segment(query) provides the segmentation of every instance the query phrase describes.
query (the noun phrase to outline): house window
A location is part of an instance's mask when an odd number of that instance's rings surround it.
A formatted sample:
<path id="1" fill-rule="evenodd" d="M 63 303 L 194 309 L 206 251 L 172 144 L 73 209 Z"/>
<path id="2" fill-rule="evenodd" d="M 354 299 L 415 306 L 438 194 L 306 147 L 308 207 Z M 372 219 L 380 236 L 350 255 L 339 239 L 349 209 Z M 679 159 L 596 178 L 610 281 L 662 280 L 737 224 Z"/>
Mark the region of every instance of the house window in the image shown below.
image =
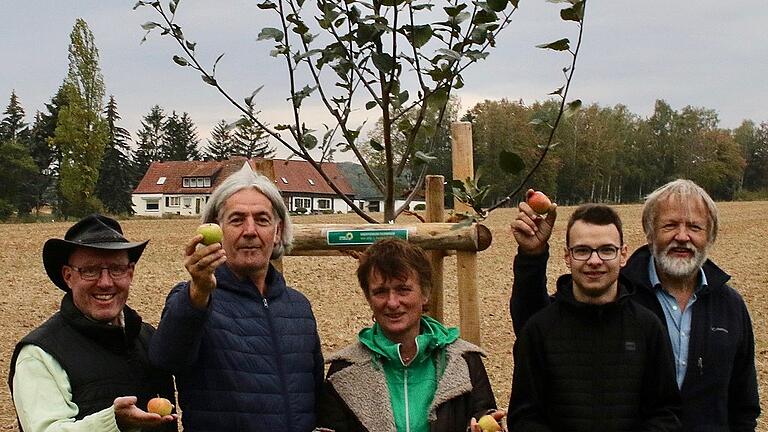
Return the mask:
<path id="1" fill-rule="evenodd" d="M 311 209 L 311 199 L 309 198 L 294 198 L 294 211 L 298 210 L 300 208 L 307 209 L 307 210 Z"/>
<path id="2" fill-rule="evenodd" d="M 166 177 L 164 176 L 160 176 L 157 181 L 157 185 L 163 185 L 165 183 L 166 179 Z"/>
<path id="3" fill-rule="evenodd" d="M 211 185 L 211 181 L 210 177 L 206 177 L 202 180 L 204 180 L 204 187 L 210 187 Z"/>
<path id="4" fill-rule="evenodd" d="M 325 210 L 330 209 L 331 207 L 331 200 L 329 199 L 318 199 L 317 202 L 318 209 Z"/>
<path id="5" fill-rule="evenodd" d="M 157 200 L 147 200 L 146 203 L 146 210 L 149 211 L 159 211 L 159 199 L 155 199 Z"/>
<path id="6" fill-rule="evenodd" d="M 184 207 L 188 208 L 190 207 L 192 202 L 192 198 L 186 197 L 185 197 L 183 201 L 184 203 Z"/>
<path id="7" fill-rule="evenodd" d="M 165 199 L 165 203 L 166 207 L 178 207 L 180 204 L 180 197 L 166 197 Z"/>
<path id="8" fill-rule="evenodd" d="M 190 179 L 188 178 L 184 178 L 183 181 L 183 187 L 190 187 Z"/>
<path id="9" fill-rule="evenodd" d="M 182 183 L 184 187 L 194 187 L 192 188 L 199 187 L 199 188 L 206 187 L 211 187 L 211 177 L 196 177 L 194 178 L 183 178 Z"/>

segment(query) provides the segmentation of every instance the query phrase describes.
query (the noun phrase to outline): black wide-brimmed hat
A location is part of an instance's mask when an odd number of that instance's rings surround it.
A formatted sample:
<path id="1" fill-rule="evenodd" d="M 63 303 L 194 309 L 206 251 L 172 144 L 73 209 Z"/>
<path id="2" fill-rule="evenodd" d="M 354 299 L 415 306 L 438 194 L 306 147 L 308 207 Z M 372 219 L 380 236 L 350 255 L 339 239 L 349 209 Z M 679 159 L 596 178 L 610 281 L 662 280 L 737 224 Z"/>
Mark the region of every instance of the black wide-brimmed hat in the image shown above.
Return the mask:
<path id="1" fill-rule="evenodd" d="M 149 240 L 142 242 L 129 242 L 123 235 L 121 227 L 117 221 L 108 217 L 96 213 L 83 218 L 70 228 L 63 239 L 54 238 L 47 240 L 43 248 L 43 262 L 46 272 L 53 283 L 61 289 L 67 292 L 71 290 L 64 281 L 61 270 L 63 266 L 67 264 L 69 257 L 74 249 L 80 247 L 105 250 L 127 250 L 130 263 L 136 263 L 142 254 Z"/>

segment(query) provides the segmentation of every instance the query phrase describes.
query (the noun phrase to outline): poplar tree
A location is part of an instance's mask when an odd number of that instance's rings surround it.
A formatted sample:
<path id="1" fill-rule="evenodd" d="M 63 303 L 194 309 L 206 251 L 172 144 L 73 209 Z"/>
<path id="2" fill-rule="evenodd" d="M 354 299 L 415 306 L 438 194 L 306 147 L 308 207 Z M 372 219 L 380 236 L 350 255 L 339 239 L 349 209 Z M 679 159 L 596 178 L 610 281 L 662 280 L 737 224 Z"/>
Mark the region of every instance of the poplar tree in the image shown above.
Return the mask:
<path id="1" fill-rule="evenodd" d="M 69 56 L 69 69 L 63 88 L 69 103 L 61 109 L 54 137 L 54 141 L 61 151 L 61 162 L 59 176 L 59 189 L 63 200 L 60 210 L 65 215 L 81 216 L 93 212 L 101 210 L 102 206 L 95 193 L 101 162 L 108 137 L 107 125 L 101 114 L 105 92 L 104 82 L 99 65 L 99 53 L 95 43 L 93 34 L 84 20 L 78 17 L 70 35 Z"/>

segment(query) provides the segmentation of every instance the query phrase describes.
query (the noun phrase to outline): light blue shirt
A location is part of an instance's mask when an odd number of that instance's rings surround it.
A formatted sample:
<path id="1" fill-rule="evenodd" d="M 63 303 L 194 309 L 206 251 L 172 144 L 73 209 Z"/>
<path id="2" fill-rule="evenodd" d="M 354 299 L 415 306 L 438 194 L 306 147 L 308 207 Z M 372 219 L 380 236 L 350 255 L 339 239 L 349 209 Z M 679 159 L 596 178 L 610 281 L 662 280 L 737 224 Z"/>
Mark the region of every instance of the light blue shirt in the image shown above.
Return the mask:
<path id="1" fill-rule="evenodd" d="M 653 257 L 651 257 L 648 266 L 649 277 L 651 284 L 655 289 L 655 294 L 660 303 L 663 310 L 675 360 L 677 386 L 681 388 L 687 371 L 692 312 L 691 306 L 697 299 L 697 293 L 708 284 L 703 269 L 700 269 L 699 285 L 689 299 L 685 308 L 681 311 L 676 298 L 664 289 L 657 274 Z"/>

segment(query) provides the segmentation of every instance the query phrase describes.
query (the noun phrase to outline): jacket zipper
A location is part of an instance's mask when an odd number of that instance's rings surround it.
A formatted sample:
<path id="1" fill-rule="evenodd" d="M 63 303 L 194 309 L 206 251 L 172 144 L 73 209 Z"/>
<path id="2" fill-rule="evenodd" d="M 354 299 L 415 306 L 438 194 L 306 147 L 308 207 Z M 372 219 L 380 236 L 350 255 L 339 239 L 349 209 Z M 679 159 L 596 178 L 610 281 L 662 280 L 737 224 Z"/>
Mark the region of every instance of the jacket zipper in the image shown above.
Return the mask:
<path id="1" fill-rule="evenodd" d="M 410 432 L 409 404 L 408 387 L 408 370 L 407 366 L 404 370 L 404 388 L 405 414 L 406 428 L 406 432 Z"/>

